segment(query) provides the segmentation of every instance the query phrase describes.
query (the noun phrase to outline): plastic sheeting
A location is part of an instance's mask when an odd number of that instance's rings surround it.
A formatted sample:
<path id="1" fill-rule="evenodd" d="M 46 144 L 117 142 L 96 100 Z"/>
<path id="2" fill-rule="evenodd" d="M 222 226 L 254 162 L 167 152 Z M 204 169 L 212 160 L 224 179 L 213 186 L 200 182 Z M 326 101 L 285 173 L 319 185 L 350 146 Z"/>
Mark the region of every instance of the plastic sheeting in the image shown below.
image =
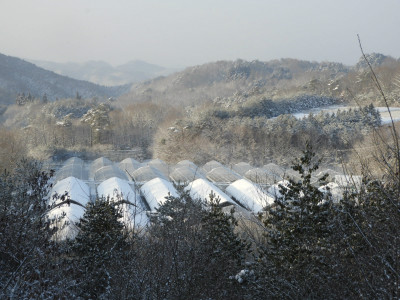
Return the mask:
<path id="1" fill-rule="evenodd" d="M 225 167 L 217 167 L 208 172 L 206 176 L 210 181 L 218 183 L 230 183 L 242 178 L 240 175 L 233 171 Z"/>
<path id="2" fill-rule="evenodd" d="M 150 166 L 145 166 L 138 169 L 132 173 L 132 176 L 136 183 L 137 182 L 146 182 L 151 180 L 155 178 L 162 178 L 166 180 L 167 178 L 157 169 Z"/>
<path id="3" fill-rule="evenodd" d="M 156 169 L 166 178 L 168 178 L 169 175 L 172 170 L 171 169 L 169 165 L 162 160 L 160 159 L 153 159 L 146 164 Z"/>
<path id="4" fill-rule="evenodd" d="M 255 169 L 248 170 L 244 175 L 246 178 L 255 183 L 260 184 L 271 185 L 277 182 L 281 178 L 270 173 L 266 170 L 262 168 L 253 168 Z"/>
<path id="5" fill-rule="evenodd" d="M 244 176 L 246 172 L 254 168 L 248 163 L 244 162 L 240 162 L 234 165 L 233 164 L 232 170 L 241 175 Z"/>
<path id="6" fill-rule="evenodd" d="M 83 164 L 84 163 L 71 163 L 65 165 L 56 172 L 55 181 L 56 182 L 58 182 L 69 177 L 73 177 L 77 178 L 81 180 L 87 180 L 88 178 L 88 173 Z"/>
<path id="7" fill-rule="evenodd" d="M 140 168 L 144 166 L 143 164 L 132 158 L 127 158 L 122 161 L 118 165 L 120 169 L 127 173 L 128 178 L 131 178 L 133 172 Z"/>
<path id="8" fill-rule="evenodd" d="M 154 178 L 143 185 L 140 189 L 141 193 L 145 199 L 151 211 L 153 211 L 166 201 L 166 196 L 170 195 L 174 197 L 179 197 L 178 193 L 172 183 L 164 179 L 160 178 Z"/>
<path id="9" fill-rule="evenodd" d="M 228 195 L 232 197 L 243 206 L 248 209 L 256 213 L 262 211 L 263 207 L 270 205 L 274 203 L 274 199 L 266 193 L 263 189 L 251 182 L 246 179 L 239 179 L 228 186 L 225 191 Z"/>
<path id="10" fill-rule="evenodd" d="M 199 178 L 204 178 L 204 176 L 199 172 L 201 171 L 192 168 L 188 166 L 182 166 L 180 167 L 175 169 L 170 175 L 171 180 L 175 182 L 176 183 L 187 183 Z"/>
<path id="11" fill-rule="evenodd" d="M 93 179 L 95 175 L 95 172 L 99 169 L 105 166 L 108 166 L 113 164 L 110 160 L 104 157 L 101 157 L 93 161 L 90 167 L 89 176 L 89 178 Z"/>
<path id="12" fill-rule="evenodd" d="M 126 174 L 121 169 L 114 165 L 107 165 L 109 166 L 105 166 L 97 170 L 94 175 L 94 180 L 98 182 L 100 181 L 100 182 L 108 179 L 113 177 L 117 177 L 124 180 L 128 180 L 128 178 Z"/>
<path id="13" fill-rule="evenodd" d="M 202 169 L 205 174 L 212 170 L 213 169 L 218 167 L 222 167 L 224 166 L 220 163 L 214 160 L 208 162 L 204 165 L 203 165 Z"/>

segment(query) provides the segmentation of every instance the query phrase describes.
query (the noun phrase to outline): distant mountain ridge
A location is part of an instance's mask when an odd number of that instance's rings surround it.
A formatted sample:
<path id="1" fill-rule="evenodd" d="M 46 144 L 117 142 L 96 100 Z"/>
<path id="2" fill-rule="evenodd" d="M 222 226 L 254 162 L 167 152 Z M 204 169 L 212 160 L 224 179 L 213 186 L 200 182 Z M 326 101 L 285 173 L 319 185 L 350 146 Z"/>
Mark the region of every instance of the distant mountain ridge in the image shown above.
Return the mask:
<path id="1" fill-rule="evenodd" d="M 10 104 L 14 103 L 16 95 L 19 93 L 31 94 L 33 97 L 42 98 L 45 93 L 47 97 L 50 101 L 57 99 L 76 97 L 77 92 L 82 98 L 105 97 L 116 97 L 124 93 L 129 89 L 128 85 L 122 86 L 108 87 L 99 85 L 86 81 L 78 80 L 63 76 L 36 66 L 34 64 L 18 58 L 0 54 L 0 104 Z"/>
<path id="2" fill-rule="evenodd" d="M 160 76 L 168 75 L 177 70 L 173 69 L 168 69 L 158 65 L 152 64 L 139 60 L 135 60 L 115 67 L 103 61 L 91 61 L 80 63 L 71 62 L 65 63 L 59 63 L 47 61 L 33 60 L 28 60 L 36 65 L 45 69 L 50 70 L 58 74 L 103 85 L 111 86 L 128 84 L 140 82 L 146 80 Z"/>
<path id="3" fill-rule="evenodd" d="M 242 104 L 251 101 L 260 101 L 264 99 L 278 100 L 283 99 L 295 99 L 300 96 L 313 95 L 328 97 L 349 102 L 354 100 L 352 93 L 366 101 L 373 95 L 375 86 L 371 83 L 367 65 L 362 57 L 355 66 L 348 66 L 334 62 L 313 62 L 286 58 L 264 62 L 256 60 L 252 61 L 245 61 L 240 59 L 233 61 L 219 61 L 186 68 L 185 70 L 163 77 L 153 79 L 133 85 L 129 93 L 122 95 L 119 99 L 123 103 L 150 101 L 157 103 L 166 103 L 177 106 L 189 106 L 193 107 L 208 103 L 225 107 Z M 395 79 L 400 83 L 400 60 L 381 54 L 373 53 L 367 55 L 368 59 L 373 67 L 385 78 L 385 85 L 391 91 L 395 89 L 394 84 L 389 80 L 393 74 L 399 74 Z"/>

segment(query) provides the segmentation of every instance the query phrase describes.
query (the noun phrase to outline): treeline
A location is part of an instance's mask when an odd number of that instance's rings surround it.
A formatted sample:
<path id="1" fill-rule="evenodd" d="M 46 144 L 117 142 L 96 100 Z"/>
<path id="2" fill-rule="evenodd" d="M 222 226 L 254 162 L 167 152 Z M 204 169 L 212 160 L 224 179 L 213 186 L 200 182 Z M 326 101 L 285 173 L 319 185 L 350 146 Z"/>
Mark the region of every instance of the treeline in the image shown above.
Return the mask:
<path id="1" fill-rule="evenodd" d="M 292 115 L 280 115 L 275 118 L 268 119 L 264 117 L 240 117 L 241 111 L 233 112 L 233 117 L 226 115 L 212 109 L 194 114 L 189 118 L 177 122 L 171 127 L 159 130 L 156 136 L 154 154 L 158 157 L 167 161 L 177 161 L 188 159 L 200 164 L 215 159 L 228 165 L 242 161 L 248 162 L 254 165 L 263 165 L 273 161 L 286 165 L 290 163 L 291 157 L 295 157 L 300 154 L 305 141 L 311 141 L 315 150 L 322 155 L 327 158 L 326 163 L 332 163 L 336 157 L 336 151 L 350 149 L 374 128 L 380 126 L 381 122 L 380 114 L 373 105 L 327 114 L 322 112 L 316 115 L 311 114 L 299 120 Z"/>
<path id="2" fill-rule="evenodd" d="M 311 175 L 318 170 L 318 163 L 311 148 L 307 147 L 302 156 L 293 162 L 293 169 L 299 172 L 301 180 L 280 188 L 282 196 L 257 216 L 247 216 L 223 211 L 214 197 L 209 203 L 191 197 L 182 190 L 179 197 L 168 197 L 155 214 L 149 227 L 143 231 L 129 230 L 118 220 L 121 216 L 119 208 L 111 199 L 100 199 L 87 205 L 84 216 L 77 225 L 80 231 L 74 240 L 62 242 L 52 240 L 57 230 L 45 215 L 51 208 L 47 200 L 49 174 L 40 171 L 36 164 L 26 161 L 11 175 L 0 176 L 0 268 L 0 298 L 30 298 L 51 299 L 55 298 L 88 299 L 244 299 L 299 298 L 335 299 L 340 298 L 399 298 L 399 292 L 399 193 L 400 189 L 398 173 L 394 176 L 384 176 L 385 180 L 365 177 L 361 187 L 350 186 L 339 202 L 333 200 L 329 193 L 320 192 L 310 181 Z M 319 182 L 324 184 L 325 176 Z"/>
<path id="3" fill-rule="evenodd" d="M 307 96 L 277 101 L 266 99 L 254 100 L 227 108 L 217 107 L 199 107 L 195 109 L 176 108 L 167 104 L 157 104 L 150 102 L 132 104 L 122 108 L 112 101 L 103 102 L 96 100 L 68 99 L 45 103 L 39 101 L 29 102 L 22 106 L 11 106 L 2 116 L 2 121 L 7 128 L 0 132 L 12 136 L 21 145 L 25 154 L 37 159 L 46 159 L 50 157 L 60 157 L 64 159 L 68 152 L 93 153 L 104 150 L 135 150 L 137 160 L 142 160 L 157 157 L 172 163 L 180 160 L 189 159 L 200 165 L 215 159 L 227 165 L 245 161 L 257 166 L 273 161 L 286 166 L 291 161 L 286 158 L 298 156 L 306 140 L 313 141 L 315 149 L 334 160 L 336 151 L 350 149 L 356 143 L 362 140 L 371 128 L 380 126 L 380 116 L 372 105 L 360 108 L 340 111 L 335 114 L 316 114 L 299 120 L 285 113 L 297 112 L 303 109 L 336 103 L 336 98 Z M 0 167 L 7 167 L 2 165 L 0 156 Z"/>

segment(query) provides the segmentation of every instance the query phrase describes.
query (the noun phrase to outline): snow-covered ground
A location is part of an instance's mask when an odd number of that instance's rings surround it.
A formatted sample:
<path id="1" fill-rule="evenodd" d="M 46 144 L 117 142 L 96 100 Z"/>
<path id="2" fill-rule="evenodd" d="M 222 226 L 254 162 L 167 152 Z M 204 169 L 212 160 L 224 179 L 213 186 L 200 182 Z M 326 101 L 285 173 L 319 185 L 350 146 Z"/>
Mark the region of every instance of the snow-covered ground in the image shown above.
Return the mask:
<path id="1" fill-rule="evenodd" d="M 339 110 L 343 110 L 342 111 L 350 109 L 355 109 L 358 107 L 354 106 L 332 105 L 334 106 L 329 106 L 320 108 L 316 108 L 308 110 L 293 114 L 293 116 L 297 118 L 297 119 L 301 119 L 308 116 L 311 112 L 315 115 L 321 112 L 328 113 L 335 113 Z M 388 111 L 386 107 L 376 107 L 376 109 L 380 112 L 382 120 L 382 124 L 387 124 L 391 122 L 390 116 Z M 394 121 L 396 122 L 400 121 L 400 108 L 398 107 L 390 107 L 390 110 Z"/>

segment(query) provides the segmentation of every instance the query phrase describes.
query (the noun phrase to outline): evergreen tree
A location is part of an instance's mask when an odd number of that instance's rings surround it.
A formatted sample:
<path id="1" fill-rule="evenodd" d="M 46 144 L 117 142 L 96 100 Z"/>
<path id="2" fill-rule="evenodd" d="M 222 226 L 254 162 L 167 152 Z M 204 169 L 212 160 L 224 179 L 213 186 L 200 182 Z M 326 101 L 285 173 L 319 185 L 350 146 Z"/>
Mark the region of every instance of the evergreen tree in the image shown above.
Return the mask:
<path id="1" fill-rule="evenodd" d="M 298 183 L 290 179 L 287 187 L 280 185 L 281 196 L 275 200 L 275 205 L 269 208 L 263 219 L 266 232 L 267 244 L 260 248 L 260 259 L 262 276 L 274 276 L 276 281 L 282 279 L 280 289 L 285 289 L 295 297 L 320 297 L 324 294 L 318 294 L 323 288 L 329 275 L 329 265 L 327 252 L 329 248 L 329 237 L 332 231 L 331 218 L 333 214 L 331 199 L 318 190 L 311 182 L 312 173 L 318 169 L 319 163 L 315 161 L 315 155 L 312 151 L 311 146 L 308 144 L 301 158 L 294 161 L 293 170 L 298 171 L 302 177 Z M 320 179 L 321 184 L 325 182 L 327 174 Z"/>
<path id="2" fill-rule="evenodd" d="M 126 236 L 123 230 L 125 226 L 118 220 L 123 216 L 118 208 L 108 199 L 101 198 L 92 203 L 88 203 L 86 211 L 78 226 L 80 230 L 72 246 L 73 253 L 75 254 L 80 266 L 81 275 L 79 279 L 78 289 L 81 296 L 91 298 L 107 297 L 106 295 L 110 292 L 112 280 L 112 272 L 116 266 L 115 263 L 118 261 L 126 246 Z"/>

